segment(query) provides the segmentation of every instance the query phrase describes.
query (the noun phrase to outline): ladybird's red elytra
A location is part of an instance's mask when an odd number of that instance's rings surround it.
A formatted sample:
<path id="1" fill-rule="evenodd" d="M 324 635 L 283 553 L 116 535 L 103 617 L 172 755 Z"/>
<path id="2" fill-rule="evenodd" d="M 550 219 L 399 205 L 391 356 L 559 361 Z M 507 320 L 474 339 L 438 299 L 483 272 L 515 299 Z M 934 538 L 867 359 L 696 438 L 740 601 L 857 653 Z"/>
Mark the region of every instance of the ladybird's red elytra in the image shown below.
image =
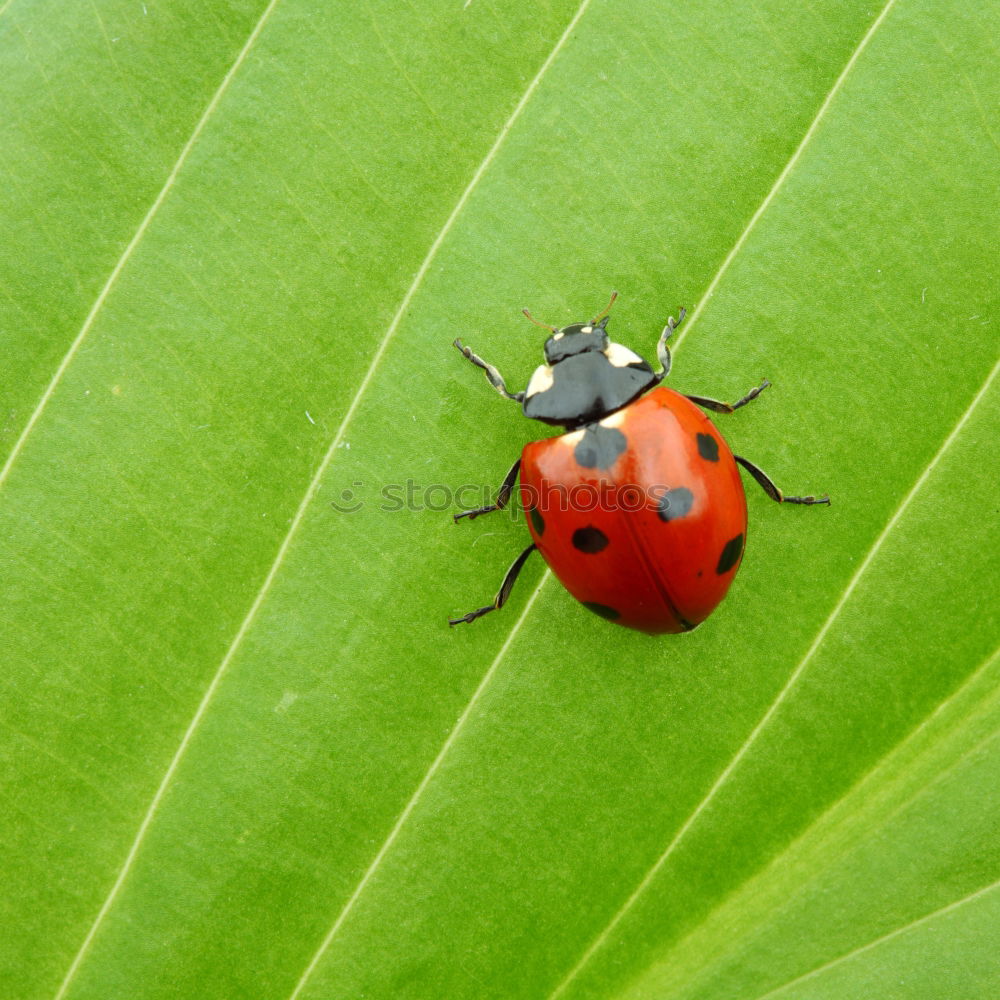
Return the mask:
<path id="1" fill-rule="evenodd" d="M 532 540 L 563 586 L 585 606 L 614 610 L 615 615 L 599 612 L 619 624 L 652 633 L 688 631 L 705 619 L 725 595 L 739 565 L 747 523 L 746 499 L 735 458 L 708 418 L 681 394 L 660 386 L 596 426 L 614 421 L 626 444 L 607 465 L 583 466 L 575 455 L 593 431 L 589 426 L 559 437 L 528 443 L 521 457 L 522 506 L 539 511 L 547 524 L 541 533 L 533 516 L 527 518 Z M 710 439 L 714 446 L 708 459 L 698 439 Z M 722 560 L 733 539 L 741 539 L 737 549 Z"/>
<path id="2" fill-rule="evenodd" d="M 743 466 L 775 502 L 829 505 L 829 496 L 785 496 L 759 467 L 731 451 L 716 426 L 698 407 L 730 414 L 755 398 L 771 383 L 765 380 L 733 404 L 658 387 L 672 366 L 667 341 L 685 314 L 667 322 L 657 345 L 660 372 L 626 347 L 610 342 L 605 329 L 616 292 L 604 312 L 593 321 L 554 328 L 545 345 L 546 364 L 537 369 L 524 393 L 510 393 L 499 371 L 456 340 L 455 345 L 467 360 L 483 369 L 489 382 L 504 397 L 521 403 L 526 416 L 566 429 L 563 435 L 529 443 L 507 474 L 494 504 L 456 514 L 454 519 L 473 518 L 506 507 L 520 473 L 520 496 L 532 542 L 510 566 L 493 603 L 448 621 L 452 625 L 470 622 L 504 605 L 527 558 L 537 549 L 564 586 L 585 608 L 614 623 L 653 634 L 688 632 L 705 620 L 725 596 L 741 562 L 747 535 L 747 506 L 738 466 Z"/>

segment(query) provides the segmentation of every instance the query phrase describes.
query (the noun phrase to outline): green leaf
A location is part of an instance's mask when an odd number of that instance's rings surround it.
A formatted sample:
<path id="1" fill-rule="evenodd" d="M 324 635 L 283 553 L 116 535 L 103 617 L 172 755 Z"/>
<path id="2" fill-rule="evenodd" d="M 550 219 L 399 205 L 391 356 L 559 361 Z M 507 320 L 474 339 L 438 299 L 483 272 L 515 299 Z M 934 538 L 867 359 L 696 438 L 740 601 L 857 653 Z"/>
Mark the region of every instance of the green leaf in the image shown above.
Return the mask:
<path id="1" fill-rule="evenodd" d="M 295 0 L 69 5 L 11 0 L 0 6 L 1 255 L 3 605 L 1 994 L 20 998 L 335 997 L 984 997 L 996 979 L 1000 626 L 994 448 L 1000 428 L 996 323 L 997 13 L 945 0 L 735 5 L 635 2 L 332 4 Z M 751 485 L 748 553 L 727 601 L 692 635 L 651 638 L 611 626 L 577 606 L 536 561 L 502 611 L 452 631 L 445 619 L 487 602 L 527 534 L 515 516 L 451 524 L 456 489 L 494 487 L 537 431 L 449 346 L 458 335 L 521 388 L 540 359 L 541 338 L 517 310 L 560 324 L 591 315 L 619 288 L 610 330 L 647 358 L 668 315 L 688 306 L 671 385 L 732 400 L 767 375 L 775 387 L 719 426 L 737 451 L 761 463 L 788 492 L 830 491 L 832 508 L 779 508 Z"/>

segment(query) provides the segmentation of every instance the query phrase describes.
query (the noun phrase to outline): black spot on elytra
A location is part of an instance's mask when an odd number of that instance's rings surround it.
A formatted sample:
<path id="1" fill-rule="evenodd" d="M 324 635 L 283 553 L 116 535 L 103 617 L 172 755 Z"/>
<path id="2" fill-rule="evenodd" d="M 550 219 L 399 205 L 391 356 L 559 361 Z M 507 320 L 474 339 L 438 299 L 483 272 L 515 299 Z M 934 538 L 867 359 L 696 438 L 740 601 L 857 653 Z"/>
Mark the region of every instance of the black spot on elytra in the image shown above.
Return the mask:
<path id="1" fill-rule="evenodd" d="M 545 528 L 545 524 L 544 519 L 536 507 L 531 507 L 528 512 L 533 527 L 537 535 L 543 535 Z"/>
<path id="2" fill-rule="evenodd" d="M 583 436 L 574 449 L 574 457 L 580 466 L 590 469 L 608 469 L 627 448 L 627 441 L 625 435 L 615 428 L 608 428 L 598 424 L 590 424 L 585 427 Z"/>
<path id="3" fill-rule="evenodd" d="M 608 537 L 598 528 L 590 526 L 575 530 L 572 537 L 572 543 L 579 551 L 590 554 L 600 553 L 609 543 Z"/>
<path id="4" fill-rule="evenodd" d="M 717 462 L 719 457 L 718 443 L 712 435 L 703 433 L 697 433 L 697 444 L 699 453 L 702 458 L 708 461 Z"/>
<path id="5" fill-rule="evenodd" d="M 582 602 L 584 607 L 603 618 L 612 621 L 616 620 L 620 617 L 620 613 L 615 609 L 605 605 L 593 602 Z"/>
<path id="6" fill-rule="evenodd" d="M 744 539 L 741 533 L 727 542 L 721 553 L 716 570 L 717 574 L 721 575 L 726 573 L 732 569 L 738 562 L 742 553 Z"/>
<path id="7" fill-rule="evenodd" d="M 691 510 L 694 499 L 693 493 L 685 487 L 678 487 L 664 492 L 658 503 L 658 515 L 665 523 L 686 516 Z"/>

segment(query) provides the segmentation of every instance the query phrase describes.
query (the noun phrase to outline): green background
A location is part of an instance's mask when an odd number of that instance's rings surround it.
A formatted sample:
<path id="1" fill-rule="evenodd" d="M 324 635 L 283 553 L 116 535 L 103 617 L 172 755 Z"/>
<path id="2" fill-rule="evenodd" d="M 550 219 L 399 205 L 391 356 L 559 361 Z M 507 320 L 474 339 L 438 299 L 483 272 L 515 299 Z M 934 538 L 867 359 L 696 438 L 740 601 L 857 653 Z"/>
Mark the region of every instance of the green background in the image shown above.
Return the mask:
<path id="1" fill-rule="evenodd" d="M 990 998 L 999 974 L 1000 604 L 996 579 L 998 123 L 997 7 L 949 0 L 708 2 L 388 3 L 7 0 L 0 4 L 0 566 L 4 583 L 0 631 L 0 996 L 16 998 L 338 997 Z M 725 604 L 692 635 L 652 638 L 610 626 L 577 606 L 536 560 L 503 611 L 453 631 L 445 620 L 487 601 L 528 533 L 507 515 L 456 525 L 442 509 L 382 510 L 385 486 L 496 485 L 524 443 L 539 434 L 449 347 L 459 335 L 521 388 L 540 359 L 542 336 L 517 310 L 560 324 L 588 318 L 618 289 L 612 335 L 648 358 L 667 315 L 689 307 L 670 385 L 731 400 L 767 375 L 775 387 L 719 426 L 735 449 L 763 465 L 788 492 L 830 492 L 832 508 L 778 508 L 751 484 L 747 558 Z M 336 510 L 348 490 L 361 509 Z"/>

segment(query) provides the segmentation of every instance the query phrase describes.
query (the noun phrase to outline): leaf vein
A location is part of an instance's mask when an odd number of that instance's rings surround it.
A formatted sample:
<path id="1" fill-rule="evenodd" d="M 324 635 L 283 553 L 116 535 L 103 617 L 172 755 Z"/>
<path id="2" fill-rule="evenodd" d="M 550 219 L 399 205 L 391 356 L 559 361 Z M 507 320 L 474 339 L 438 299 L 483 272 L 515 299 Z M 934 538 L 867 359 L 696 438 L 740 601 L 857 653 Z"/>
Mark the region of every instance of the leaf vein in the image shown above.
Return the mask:
<path id="1" fill-rule="evenodd" d="M 727 256 L 674 343 L 674 348 L 678 347 L 694 326 L 725 273 L 746 242 L 758 222 L 775 198 L 798 163 L 805 149 L 817 131 L 851 71 L 897 0 L 888 0 L 878 17 L 874 20 L 847 62 L 824 100 L 799 144 L 760 205 L 754 213 Z"/>
<path id="2" fill-rule="evenodd" d="M 190 153 L 235 76 L 263 29 L 278 1 L 270 0 L 243 47 L 216 91 L 180 154 L 163 187 L 109 277 L 69 350 L 60 365 L 0 473 L 0 488 L 5 481 L 24 444 L 87 335 L 110 292 L 173 186 Z M 67 971 L 53 1000 L 64 998 L 133 865 L 142 842 L 184 752 L 221 678 L 221 667 L 205 694 L 152 800 L 124 862 L 112 887 Z"/>
<path id="3" fill-rule="evenodd" d="M 779 994 L 792 987 L 817 976 L 840 964 L 848 961 L 880 946 L 897 937 L 946 915 L 975 900 L 986 895 L 1000 887 L 1000 880 L 996 881 L 890 932 L 816 968 L 756 998 L 756 1000 L 766 1000 Z"/>
<path id="4" fill-rule="evenodd" d="M 510 633 L 481 680 L 462 713 L 452 728 L 437 755 L 397 819 L 392 829 L 342 909 L 290 995 L 288 1000 L 296 1000 L 324 956 L 361 895 L 394 843 L 425 790 L 433 779 L 491 681 L 551 572 L 547 570 L 539 582 Z"/>
<path id="5" fill-rule="evenodd" d="M 0 489 L 4 485 L 26 442 L 93 326 L 104 304 L 169 194 L 197 142 L 257 39 L 279 0 L 270 0 L 243 47 L 217 89 L 180 153 L 164 184 L 136 231 L 119 258 L 86 317 L 83 324 L 42 395 L 0 472 Z"/>
<path id="6" fill-rule="evenodd" d="M 787 865 L 799 857 L 809 841 L 822 843 L 823 830 L 836 829 L 835 825 L 855 820 L 877 804 L 877 784 L 883 780 L 888 788 L 901 779 L 885 777 L 907 750 L 917 744 L 920 738 L 941 715 L 968 693 L 1000 657 L 999 648 L 967 677 L 965 681 L 885 754 L 863 775 L 841 793 L 807 827 L 770 859 L 764 868 L 731 891 L 671 947 L 669 954 L 676 954 L 726 906 L 736 905 L 744 893 L 751 891 L 763 880 L 772 877 L 783 863 Z M 1000 732 L 994 730 L 982 739 L 891 810 L 880 817 L 870 830 L 881 830 L 918 802 L 996 739 Z M 815 870 L 807 879 L 796 878 L 793 889 L 785 896 L 783 905 L 770 911 L 768 919 L 773 921 L 788 911 L 799 896 L 820 877 Z M 992 707 L 999 692 L 993 691 L 984 701 L 971 707 L 962 717 L 966 722 Z M 828 854 L 827 865 L 831 865 L 842 853 L 834 850 Z M 915 759 L 928 756 L 934 750 L 925 748 Z M 669 957 L 658 963 L 661 967 L 669 962 Z M 861 803 L 852 808 L 852 799 Z M 713 955 L 713 961 L 719 961 L 721 956 Z"/>

